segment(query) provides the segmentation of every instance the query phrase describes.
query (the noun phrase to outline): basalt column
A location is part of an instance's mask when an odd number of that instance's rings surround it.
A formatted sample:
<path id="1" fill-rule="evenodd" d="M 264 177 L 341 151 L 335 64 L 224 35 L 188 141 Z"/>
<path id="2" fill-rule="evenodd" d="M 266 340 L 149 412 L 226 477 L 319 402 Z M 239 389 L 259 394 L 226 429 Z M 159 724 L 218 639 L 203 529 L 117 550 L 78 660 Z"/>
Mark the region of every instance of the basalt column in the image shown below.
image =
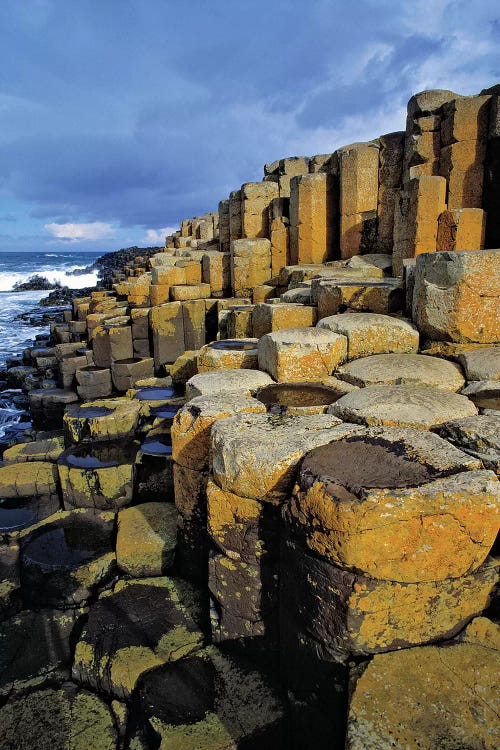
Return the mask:
<path id="1" fill-rule="evenodd" d="M 217 550 L 209 559 L 209 587 L 212 600 L 212 634 L 215 641 L 237 640 L 246 645 L 264 644 L 268 648 L 279 641 L 278 620 L 278 600 L 280 509 L 291 493 L 299 462 L 308 449 L 332 440 L 339 430 L 343 434 L 357 428 L 351 425 L 345 427 L 329 415 L 293 416 L 265 414 L 241 414 L 219 421 L 212 427 L 211 444 L 211 474 L 207 489 L 209 535 Z"/>
<path id="2" fill-rule="evenodd" d="M 259 401 L 241 393 L 231 393 L 220 395 L 220 389 L 217 394 L 193 398 L 177 413 L 171 429 L 175 502 L 179 515 L 178 542 L 177 552 L 179 573 L 189 580 L 203 581 L 207 580 L 208 550 L 206 496 L 206 488 L 208 479 L 210 435 L 212 427 L 217 421 L 241 412 L 264 412 L 265 408 Z"/>
<path id="3" fill-rule="evenodd" d="M 281 562 L 282 666 L 290 690 L 299 695 L 315 690 L 334 701 L 346 696 L 346 665 L 350 658 L 407 648 L 454 636 L 472 617 L 487 607 L 497 578 L 497 563 L 488 556 L 496 535 L 500 488 L 495 472 L 484 470 L 480 462 L 434 435 L 410 429 L 369 428 L 313 450 L 304 458 L 295 492 L 284 510 L 285 528 Z"/>

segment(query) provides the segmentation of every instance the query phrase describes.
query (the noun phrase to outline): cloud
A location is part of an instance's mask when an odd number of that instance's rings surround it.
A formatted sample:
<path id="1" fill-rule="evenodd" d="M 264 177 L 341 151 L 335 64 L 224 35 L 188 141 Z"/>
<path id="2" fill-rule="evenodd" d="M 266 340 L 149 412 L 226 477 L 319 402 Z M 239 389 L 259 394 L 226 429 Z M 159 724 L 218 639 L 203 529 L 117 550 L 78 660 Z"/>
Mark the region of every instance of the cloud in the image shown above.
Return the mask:
<path id="1" fill-rule="evenodd" d="M 0 0 L 0 16 L 5 63 L 0 90 L 0 199 L 9 201 L 9 212 L 19 216 L 19 234 L 46 225 L 39 243 L 90 241 L 109 250 L 106 241 L 157 244 L 182 218 L 216 210 L 219 201 L 244 182 L 262 179 L 262 164 L 284 156 L 329 152 L 344 144 L 405 128 L 405 105 L 412 93 L 427 88 L 450 88 L 462 94 L 473 94 L 493 84 L 500 75 L 498 51 L 499 15 L 498 0 L 481 0 L 472 11 L 465 0 L 425 0 L 396 4 L 391 0 L 313 0 L 309 3 L 254 0 L 251 14 L 245 4 L 217 0 L 175 4 L 172 0 L 122 1 L 117 15 L 116 4 L 79 0 L 77 9 L 63 0 Z M 186 54 L 186 29 L 196 42 L 196 54 Z M 233 33 L 244 24 L 245 35 Z M 163 41 L 168 26 L 169 44 Z"/>
<path id="2" fill-rule="evenodd" d="M 163 245 L 165 241 L 165 237 L 172 234 L 177 231 L 178 227 L 172 226 L 166 226 L 168 227 L 161 228 L 157 230 L 153 229 L 148 229 L 145 236 L 143 241 L 149 245 L 153 246 L 156 245 Z"/>
<path id="3" fill-rule="evenodd" d="M 107 239 L 113 237 L 115 231 L 111 224 L 103 222 L 92 222 L 88 223 L 62 223 L 64 224 L 53 223 L 45 224 L 44 229 L 60 240 L 73 242 L 94 240 Z"/>

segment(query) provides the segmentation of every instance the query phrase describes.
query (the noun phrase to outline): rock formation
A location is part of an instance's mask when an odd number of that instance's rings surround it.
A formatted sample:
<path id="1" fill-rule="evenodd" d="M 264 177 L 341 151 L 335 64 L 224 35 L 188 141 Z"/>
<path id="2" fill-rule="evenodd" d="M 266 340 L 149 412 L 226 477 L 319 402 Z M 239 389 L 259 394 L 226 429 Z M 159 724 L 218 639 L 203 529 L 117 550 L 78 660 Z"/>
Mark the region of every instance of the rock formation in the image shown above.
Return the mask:
<path id="1" fill-rule="evenodd" d="M 200 750 L 261 749 L 498 748 L 500 741 L 495 674 L 499 659 L 496 539 L 500 501 L 500 375 L 499 92 L 494 89 L 469 98 L 447 91 L 424 91 L 410 98 L 406 130 L 347 145 L 330 154 L 285 158 L 265 165 L 262 181 L 245 183 L 220 201 L 216 212 L 184 220 L 159 252 L 123 255 L 123 265 L 108 269 L 108 287 L 74 299 L 71 309 L 8 375 L 29 394 L 33 426 L 24 441 L 6 450 L 0 472 L 0 726 L 8 748 L 34 746 Z M 32 739 L 45 733 L 46 746 Z"/>

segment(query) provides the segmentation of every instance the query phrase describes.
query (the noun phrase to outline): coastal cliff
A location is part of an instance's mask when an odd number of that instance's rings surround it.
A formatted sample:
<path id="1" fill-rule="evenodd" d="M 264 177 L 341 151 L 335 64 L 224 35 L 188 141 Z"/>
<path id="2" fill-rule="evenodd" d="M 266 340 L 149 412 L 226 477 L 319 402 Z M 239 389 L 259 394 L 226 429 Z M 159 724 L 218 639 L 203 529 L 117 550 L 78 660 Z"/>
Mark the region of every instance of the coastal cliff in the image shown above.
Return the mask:
<path id="1" fill-rule="evenodd" d="M 278 749 L 498 748 L 500 737 L 495 690 L 499 660 L 497 533 L 500 483 L 500 86 L 469 98 L 444 90 L 422 92 L 409 99 L 406 129 L 320 155 L 283 158 L 265 166 L 262 182 L 244 184 L 219 202 L 217 211 L 184 220 L 162 248 L 132 249 L 108 262 L 101 287 L 73 300 L 61 323 L 52 323 L 50 337 L 25 352 L 24 362 L 9 375 L 28 395 L 33 424 L 24 441 L 5 449 L 0 473 L 0 728 L 6 748 L 110 748 L 182 750 Z"/>

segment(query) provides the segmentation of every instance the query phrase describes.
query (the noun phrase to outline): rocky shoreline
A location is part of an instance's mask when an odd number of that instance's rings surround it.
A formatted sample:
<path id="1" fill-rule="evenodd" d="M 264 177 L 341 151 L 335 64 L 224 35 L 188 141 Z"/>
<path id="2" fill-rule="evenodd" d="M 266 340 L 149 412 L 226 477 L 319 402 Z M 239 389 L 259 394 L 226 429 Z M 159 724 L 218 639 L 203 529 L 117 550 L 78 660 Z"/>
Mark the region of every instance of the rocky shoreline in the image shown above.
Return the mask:
<path id="1" fill-rule="evenodd" d="M 444 91 L 419 93 L 409 101 L 407 130 L 323 155 L 283 159 L 265 166 L 263 182 L 245 184 L 213 213 L 185 220 L 162 248 L 130 248 L 105 259 L 100 287 L 75 294 L 55 293 L 44 315 L 63 314 L 5 373 L 5 384 L 28 402 L 33 426 L 4 450 L 0 474 L 0 728 L 6 748 L 31 750 L 39 747 L 129 750 L 340 749 L 498 747 L 500 736 L 495 692 L 500 648 L 497 533 L 500 489 L 500 251 L 494 248 L 498 226 L 483 209 L 499 188 L 499 95 L 496 89 L 471 98 Z"/>

